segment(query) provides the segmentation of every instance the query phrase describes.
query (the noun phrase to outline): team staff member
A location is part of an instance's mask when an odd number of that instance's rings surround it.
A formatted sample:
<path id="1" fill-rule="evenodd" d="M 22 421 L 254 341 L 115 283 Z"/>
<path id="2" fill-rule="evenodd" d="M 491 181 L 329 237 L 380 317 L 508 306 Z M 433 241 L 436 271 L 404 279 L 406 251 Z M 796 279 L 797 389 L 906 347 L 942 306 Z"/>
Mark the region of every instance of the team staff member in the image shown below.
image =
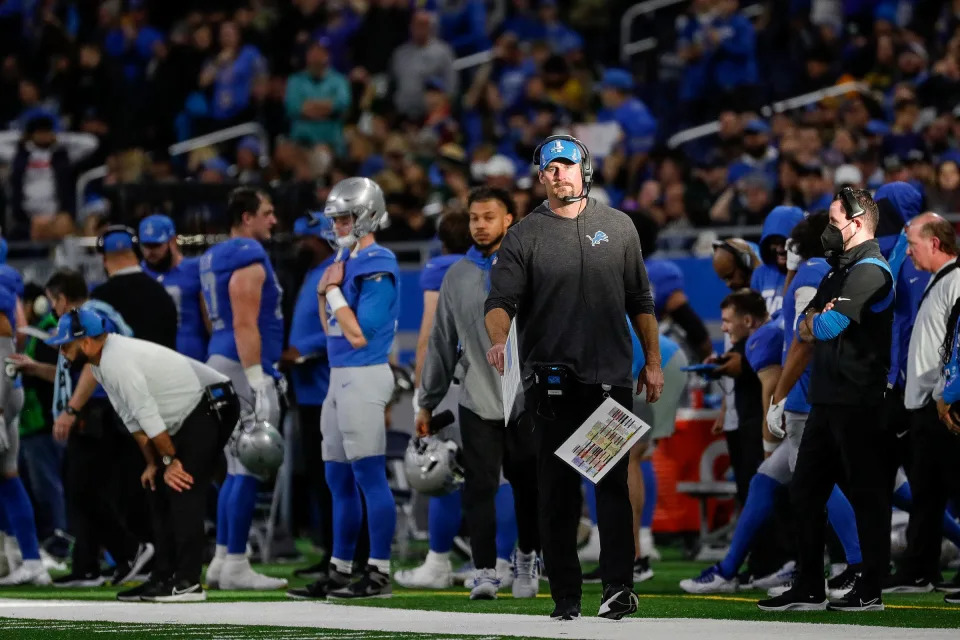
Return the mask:
<path id="1" fill-rule="evenodd" d="M 939 379 L 934 394 L 938 413 L 942 422 L 955 436 L 960 437 L 960 422 L 957 403 L 960 402 L 960 300 L 956 300 L 953 304 L 947 324 L 947 331 L 940 351 L 942 366 Z M 936 589 L 948 592 L 944 599 L 946 603 L 960 605 L 960 570 L 951 581 L 938 584 Z M 955 473 L 952 478 L 954 495 L 960 495 L 959 476 Z"/>
<path id="2" fill-rule="evenodd" d="M 82 357 L 89 361 L 94 377 L 103 387 L 125 426 L 133 436 L 147 464 L 139 479 L 148 492 L 158 550 L 150 580 L 134 589 L 118 594 L 118 599 L 126 601 L 175 602 L 203 601 L 207 598 L 200 581 L 205 541 L 203 521 L 206 510 L 206 493 L 222 447 L 229 437 L 239 418 L 239 402 L 227 378 L 209 367 L 157 344 L 107 332 L 103 318 L 91 311 L 80 308 L 61 317 L 56 334 L 46 342 L 61 348 L 66 358 L 72 361 Z M 162 472 L 162 483 L 156 476 Z"/>
<path id="3" fill-rule="evenodd" d="M 185 258 L 179 249 L 174 222 L 169 217 L 159 214 L 144 217 L 139 226 L 139 240 L 143 258 L 141 265 L 145 273 L 162 284 L 173 301 L 177 312 L 176 350 L 193 359 L 202 361 L 206 359 L 209 334 L 207 315 L 203 307 L 199 273 L 199 258 Z"/>
<path id="4" fill-rule="evenodd" d="M 231 238 L 205 251 L 200 262 L 201 286 L 212 329 L 206 363 L 230 379 L 243 404 L 245 425 L 255 421 L 278 425 L 280 413 L 279 398 L 276 382 L 280 376 L 273 365 L 280 360 L 283 344 L 282 290 L 269 258 L 261 243 L 269 239 L 276 220 L 273 204 L 265 192 L 241 186 L 230 194 L 227 210 L 231 224 Z M 227 475 L 218 496 L 216 551 L 205 576 L 210 588 L 252 590 L 270 590 L 285 587 L 288 581 L 255 572 L 245 554 L 260 480 L 237 459 L 230 446 L 224 449 L 227 462 Z"/>
<path id="5" fill-rule="evenodd" d="M 504 349 L 512 318 L 517 320 L 519 355 L 524 368 L 525 404 L 539 435 L 539 474 L 542 545 L 555 608 L 552 617 L 569 620 L 580 616 L 582 579 L 576 548 L 576 531 L 579 521 L 580 475 L 553 453 L 609 395 L 625 407 L 632 407 L 632 345 L 625 310 L 644 348 L 646 364 L 639 377 L 638 392 L 645 387 L 648 401 L 654 402 L 662 391 L 663 377 L 653 302 L 636 229 L 629 217 L 588 197 L 593 170 L 587 149 L 573 137 L 547 137 L 533 158 L 548 198 L 507 233 L 491 272 L 491 290 L 485 305 L 485 324 L 493 346 L 488 353 L 488 361 L 503 373 Z M 632 515 L 627 486 L 627 456 L 596 487 L 601 544 L 601 570 L 604 587 L 599 616 L 618 619 L 637 610 L 637 598 L 632 589 L 633 546 Z M 534 376 L 549 366 L 559 366 L 558 374 Z M 546 389 L 558 377 L 560 389 Z M 547 392 L 562 391 L 560 397 Z"/>
<path id="6" fill-rule="evenodd" d="M 295 576 L 316 579 L 327 574 L 332 546 L 333 513 L 330 492 L 325 479 L 321 451 L 322 436 L 320 430 L 321 406 L 328 392 L 330 372 L 325 335 L 320 321 L 318 300 L 316 290 L 325 270 L 334 261 L 331 243 L 336 241 L 331 221 L 323 216 L 297 218 L 294 224 L 294 234 L 297 238 L 297 256 L 309 266 L 297 296 L 292 318 L 288 348 L 283 352 L 280 362 L 282 368 L 289 372 L 298 410 L 301 443 L 309 486 L 308 497 L 318 503 L 320 522 L 320 545 L 326 552 L 318 563 L 294 571 Z"/>
<path id="7" fill-rule="evenodd" d="M 798 568 L 792 588 L 780 596 L 759 602 L 762 611 L 822 610 L 828 607 L 823 580 L 824 522 L 810 514 L 821 514 L 836 482 L 844 486 L 856 514 L 864 567 L 845 597 L 829 604 L 829 609 L 851 611 L 882 610 L 880 578 L 885 574 L 883 545 L 890 545 L 883 521 L 890 518 L 890 490 L 885 481 L 885 448 L 878 433 L 889 366 L 894 281 L 874 235 L 879 217 L 876 204 L 865 190 L 842 189 L 829 208 L 829 223 L 821 238 L 831 268 L 797 326 L 798 339 L 815 344 L 809 391 L 811 409 L 800 446 L 791 491 L 798 535 Z"/>
<path id="8" fill-rule="evenodd" d="M 518 538 L 515 579 L 512 585 L 513 597 L 535 597 L 539 588 L 537 500 L 537 484 L 535 454 L 529 420 L 522 419 L 504 427 L 504 412 L 499 375 L 484 362 L 491 343 L 486 331 L 478 323 L 488 292 L 491 268 L 497 260 L 497 252 L 514 216 L 512 199 L 506 191 L 481 186 L 471 192 L 468 199 L 470 232 L 474 243 L 465 258 L 451 267 L 442 285 L 424 369 L 419 411 L 416 420 L 418 433 L 425 436 L 434 411 L 448 392 L 462 351 L 466 375 L 460 390 L 459 409 L 465 478 L 464 499 L 475 573 L 471 588 L 470 599 L 493 599 L 501 585 L 497 572 L 495 499 L 500 483 L 501 467 L 513 490 Z"/>
<path id="9" fill-rule="evenodd" d="M 907 227 L 908 255 L 917 269 L 934 275 L 923 294 L 909 343 L 904 404 L 910 414 L 912 455 L 909 476 L 913 501 L 907 533 L 907 550 L 887 588 L 907 588 L 928 591 L 940 580 L 940 544 L 943 533 L 943 513 L 949 499 L 960 497 L 960 484 L 956 466 L 960 456 L 960 440 L 940 422 L 933 394 L 940 376 L 940 345 L 944 344 L 948 320 L 955 303 L 960 299 L 960 269 L 958 269 L 956 235 L 952 224 L 934 213 L 924 213 L 910 221 Z"/>

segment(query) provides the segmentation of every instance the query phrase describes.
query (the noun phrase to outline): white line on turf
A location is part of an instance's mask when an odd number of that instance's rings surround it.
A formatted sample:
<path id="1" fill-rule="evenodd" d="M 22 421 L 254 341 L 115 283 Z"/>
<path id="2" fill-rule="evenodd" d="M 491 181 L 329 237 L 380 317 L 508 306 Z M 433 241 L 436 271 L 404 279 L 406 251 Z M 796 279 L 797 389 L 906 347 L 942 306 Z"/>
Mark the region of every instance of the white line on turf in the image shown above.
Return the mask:
<path id="1" fill-rule="evenodd" d="M 445 636 L 523 636 L 549 638 L 590 638 L 594 640 L 685 640 L 766 640 L 775 635 L 787 636 L 794 640 L 820 640 L 825 637 L 842 637 L 846 640 L 956 640 L 956 630 L 887 628 L 866 626 L 694 619 L 668 619 L 634 618 L 615 623 L 598 618 L 586 617 L 574 622 L 560 623 L 540 616 L 484 613 L 463 613 L 353 606 L 321 605 L 311 602 L 273 602 L 254 607 L 248 602 L 190 604 L 140 604 L 136 603 L 15 600 L 2 599 L 0 603 L 0 617 L 169 624 L 250 625 L 329 628 L 355 630 L 441 634 Z"/>

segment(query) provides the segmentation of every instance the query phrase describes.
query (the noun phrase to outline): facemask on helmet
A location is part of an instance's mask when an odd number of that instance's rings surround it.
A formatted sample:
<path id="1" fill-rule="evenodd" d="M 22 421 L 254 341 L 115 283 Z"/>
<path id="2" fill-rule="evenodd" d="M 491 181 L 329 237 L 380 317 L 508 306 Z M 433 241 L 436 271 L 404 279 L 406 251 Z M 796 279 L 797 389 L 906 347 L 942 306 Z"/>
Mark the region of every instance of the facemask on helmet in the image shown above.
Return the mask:
<path id="1" fill-rule="evenodd" d="M 411 439 L 404 456 L 404 472 L 410 486 L 421 494 L 432 496 L 448 495 L 457 489 L 464 483 L 464 470 L 459 460 L 460 448 L 455 442 L 428 436 L 429 437 Z"/>

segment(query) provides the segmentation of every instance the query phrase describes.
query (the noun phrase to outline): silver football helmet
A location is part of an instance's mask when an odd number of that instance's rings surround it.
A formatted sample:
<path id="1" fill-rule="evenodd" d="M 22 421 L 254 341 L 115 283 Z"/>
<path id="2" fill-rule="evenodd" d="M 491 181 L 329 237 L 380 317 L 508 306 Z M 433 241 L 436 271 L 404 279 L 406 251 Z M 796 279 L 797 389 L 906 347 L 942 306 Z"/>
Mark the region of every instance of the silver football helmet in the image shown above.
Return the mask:
<path id="1" fill-rule="evenodd" d="M 374 232 L 386 222 L 387 214 L 383 190 L 372 180 L 365 177 L 351 177 L 338 182 L 332 189 L 326 201 L 323 214 L 330 219 L 350 215 L 354 217 L 353 231 L 346 236 L 337 238 L 337 244 L 341 247 L 352 247 L 360 238 Z"/>
<path id="2" fill-rule="evenodd" d="M 239 461 L 251 472 L 261 477 L 270 477 L 277 471 L 283 462 L 285 451 L 283 438 L 277 429 L 267 422 L 257 422 L 250 425 L 239 425 L 231 439 L 234 453 Z"/>
<path id="3" fill-rule="evenodd" d="M 458 489 L 464 483 L 464 471 L 459 459 L 460 447 L 453 441 L 429 436 L 421 438 L 412 438 L 405 453 L 404 460 L 404 471 L 409 485 L 418 492 L 430 496 L 446 495 Z"/>

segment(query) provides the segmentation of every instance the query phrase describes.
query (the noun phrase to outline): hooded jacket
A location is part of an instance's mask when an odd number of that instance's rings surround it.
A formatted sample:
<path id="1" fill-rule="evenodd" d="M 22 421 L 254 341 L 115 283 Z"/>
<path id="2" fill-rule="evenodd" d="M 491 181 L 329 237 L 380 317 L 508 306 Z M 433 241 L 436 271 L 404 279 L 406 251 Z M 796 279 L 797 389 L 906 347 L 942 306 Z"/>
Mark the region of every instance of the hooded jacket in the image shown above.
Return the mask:
<path id="1" fill-rule="evenodd" d="M 777 256 L 768 248 L 767 243 L 777 237 L 788 239 L 795 225 L 804 219 L 804 213 L 799 207 L 789 206 L 776 206 L 767 216 L 764 222 L 759 246 L 762 263 L 752 274 L 750 288 L 762 295 L 766 303 L 768 313 L 773 316 L 782 309 L 783 287 L 785 282 L 786 274 L 777 264 Z"/>

